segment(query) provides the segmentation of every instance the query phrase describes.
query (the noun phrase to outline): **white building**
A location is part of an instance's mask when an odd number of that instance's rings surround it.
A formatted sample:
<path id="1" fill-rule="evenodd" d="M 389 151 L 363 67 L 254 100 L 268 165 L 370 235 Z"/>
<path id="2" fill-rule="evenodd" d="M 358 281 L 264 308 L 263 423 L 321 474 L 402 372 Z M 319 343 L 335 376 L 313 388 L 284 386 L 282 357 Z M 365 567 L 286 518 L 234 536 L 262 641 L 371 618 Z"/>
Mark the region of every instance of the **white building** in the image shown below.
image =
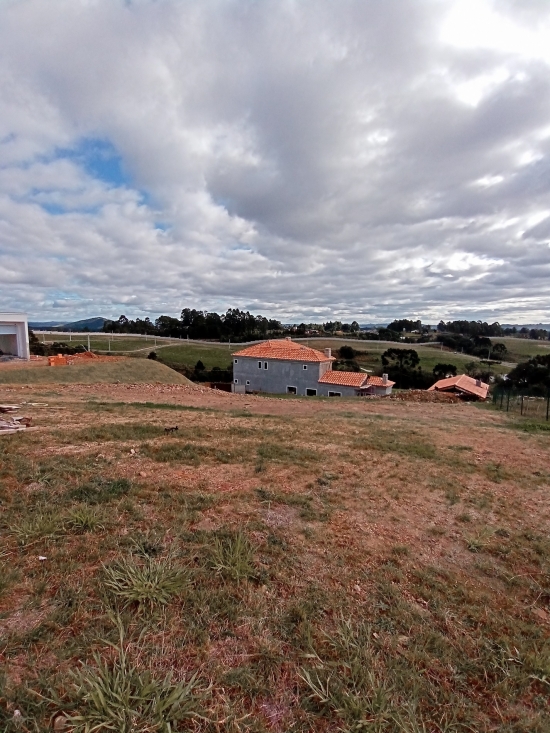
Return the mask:
<path id="1" fill-rule="evenodd" d="M 30 356 L 28 333 L 28 326 L 27 315 L 20 313 L 4 313 L 0 312 L 0 351 L 4 355 L 10 355 L 19 357 L 28 360 Z"/>

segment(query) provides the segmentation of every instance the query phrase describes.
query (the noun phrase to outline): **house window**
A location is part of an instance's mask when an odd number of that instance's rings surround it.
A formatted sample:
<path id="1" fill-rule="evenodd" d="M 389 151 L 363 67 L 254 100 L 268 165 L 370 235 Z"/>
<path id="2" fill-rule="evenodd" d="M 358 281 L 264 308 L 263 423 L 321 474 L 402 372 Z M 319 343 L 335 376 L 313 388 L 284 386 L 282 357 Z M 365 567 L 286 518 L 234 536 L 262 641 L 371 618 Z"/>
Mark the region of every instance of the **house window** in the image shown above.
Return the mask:
<path id="1" fill-rule="evenodd" d="M 236 377 L 234 380 L 235 385 L 236 384 L 238 384 L 238 380 Z"/>
<path id="2" fill-rule="evenodd" d="M 316 396 L 317 394 L 317 390 L 312 388 L 307 388 L 306 391 L 306 396 Z"/>
<path id="3" fill-rule="evenodd" d="M 258 363 L 258 368 L 261 369 L 262 367 L 262 363 L 260 360 Z"/>
<path id="4" fill-rule="evenodd" d="M 238 359 L 234 359 L 234 363 L 237 364 L 238 363 Z"/>
<path id="5" fill-rule="evenodd" d="M 328 394 L 329 397 L 342 397 L 341 392 L 329 391 Z"/>
<path id="6" fill-rule="evenodd" d="M 297 393 L 297 388 L 293 386 L 287 386 L 287 393 L 296 395 Z"/>
<path id="7" fill-rule="evenodd" d="M 303 367 L 304 370 L 308 370 L 306 369 L 308 368 L 306 364 L 304 364 Z"/>
<path id="8" fill-rule="evenodd" d="M 264 369 L 267 370 L 268 368 L 268 362 L 264 362 Z"/>

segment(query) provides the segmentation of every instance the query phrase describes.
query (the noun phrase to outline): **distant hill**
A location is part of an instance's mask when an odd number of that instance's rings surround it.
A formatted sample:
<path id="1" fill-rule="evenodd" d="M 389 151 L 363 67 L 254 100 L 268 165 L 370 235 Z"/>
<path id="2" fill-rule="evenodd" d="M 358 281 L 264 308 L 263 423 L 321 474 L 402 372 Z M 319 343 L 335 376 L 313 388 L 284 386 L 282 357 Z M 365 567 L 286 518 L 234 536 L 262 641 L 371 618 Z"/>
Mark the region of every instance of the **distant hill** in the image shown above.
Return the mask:
<path id="1" fill-rule="evenodd" d="M 107 319 L 100 317 L 95 317 L 76 321 L 68 322 L 48 321 L 50 322 L 29 322 L 29 327 L 36 330 L 81 331 L 87 330 L 91 332 L 98 332 L 102 330 Z"/>

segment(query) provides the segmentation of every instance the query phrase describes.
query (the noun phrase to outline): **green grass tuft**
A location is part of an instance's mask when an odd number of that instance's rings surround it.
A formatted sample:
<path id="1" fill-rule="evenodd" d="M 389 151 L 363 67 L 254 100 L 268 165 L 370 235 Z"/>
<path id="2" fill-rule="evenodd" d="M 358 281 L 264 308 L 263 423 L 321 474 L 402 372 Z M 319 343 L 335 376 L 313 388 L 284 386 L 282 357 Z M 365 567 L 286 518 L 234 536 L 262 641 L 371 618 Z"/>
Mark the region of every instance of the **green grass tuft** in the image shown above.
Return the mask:
<path id="1" fill-rule="evenodd" d="M 257 574 L 254 562 L 254 548 L 246 536 L 240 531 L 216 538 L 211 549 L 210 567 L 224 577 L 239 582 L 243 580 L 255 578 Z"/>
<path id="2" fill-rule="evenodd" d="M 88 503 L 91 505 L 105 503 L 122 497 L 128 494 L 132 486 L 129 480 L 125 478 L 111 479 L 107 479 L 98 477 L 72 490 L 69 494 L 69 498 Z"/>
<path id="3" fill-rule="evenodd" d="M 149 557 L 143 562 L 139 562 L 132 558 L 124 558 L 117 560 L 109 566 L 103 566 L 103 586 L 111 596 L 121 601 L 124 607 L 132 605 L 151 610 L 158 605 L 167 605 L 173 596 L 177 595 L 183 591 L 189 582 L 188 574 L 182 569 L 175 567 L 171 562 L 165 559 L 153 559 Z"/>
<path id="4" fill-rule="evenodd" d="M 110 662 L 103 659 L 96 653 L 93 657 L 93 664 L 86 664 L 72 675 L 76 712 L 66 716 L 69 729 L 76 733 L 105 733 L 110 730 L 119 733 L 169 733 L 173 730 L 188 730 L 192 719 L 204 718 L 202 707 L 204 693 L 199 692 L 196 674 L 177 683 L 173 682 L 171 672 L 163 678 L 154 677 L 150 671 L 142 669 L 130 660 L 128 650 L 124 645 L 121 631 L 119 645 L 112 645 L 116 651 L 116 657 Z"/>

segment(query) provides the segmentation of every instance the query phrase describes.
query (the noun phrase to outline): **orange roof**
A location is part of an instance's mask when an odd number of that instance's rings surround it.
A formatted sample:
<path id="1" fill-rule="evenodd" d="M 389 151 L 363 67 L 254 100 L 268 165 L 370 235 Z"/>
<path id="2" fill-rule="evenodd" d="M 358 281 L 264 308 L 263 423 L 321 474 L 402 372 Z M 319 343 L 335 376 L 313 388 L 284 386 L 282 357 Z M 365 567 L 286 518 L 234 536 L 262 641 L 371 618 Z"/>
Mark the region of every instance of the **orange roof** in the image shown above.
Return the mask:
<path id="1" fill-rule="evenodd" d="M 349 372 L 328 370 L 318 381 L 320 383 L 331 384 L 361 388 L 372 386 L 393 386 L 395 383 L 389 380 L 384 384 L 382 377 L 372 376 L 359 372 Z"/>
<path id="2" fill-rule="evenodd" d="M 288 360 L 306 362 L 319 362 L 334 361 L 334 357 L 328 357 L 322 352 L 312 348 L 307 347 L 287 339 L 282 339 L 278 340 L 269 340 L 246 348 L 233 354 L 233 356 L 247 357 L 263 359 L 271 359 Z"/>
<path id="3" fill-rule="evenodd" d="M 355 387 L 360 388 L 368 379 L 368 375 L 360 372 L 352 372 L 328 370 L 318 381 L 319 383 Z"/>
<path id="4" fill-rule="evenodd" d="M 388 379 L 388 381 L 384 382 L 382 377 L 374 376 L 368 376 L 368 382 L 367 386 L 394 386 L 396 383 Z"/>
<path id="5" fill-rule="evenodd" d="M 440 380 L 430 387 L 427 391 L 444 391 L 455 390 L 474 395 L 482 399 L 486 399 L 489 389 L 489 385 L 463 374 L 461 375 Z"/>

